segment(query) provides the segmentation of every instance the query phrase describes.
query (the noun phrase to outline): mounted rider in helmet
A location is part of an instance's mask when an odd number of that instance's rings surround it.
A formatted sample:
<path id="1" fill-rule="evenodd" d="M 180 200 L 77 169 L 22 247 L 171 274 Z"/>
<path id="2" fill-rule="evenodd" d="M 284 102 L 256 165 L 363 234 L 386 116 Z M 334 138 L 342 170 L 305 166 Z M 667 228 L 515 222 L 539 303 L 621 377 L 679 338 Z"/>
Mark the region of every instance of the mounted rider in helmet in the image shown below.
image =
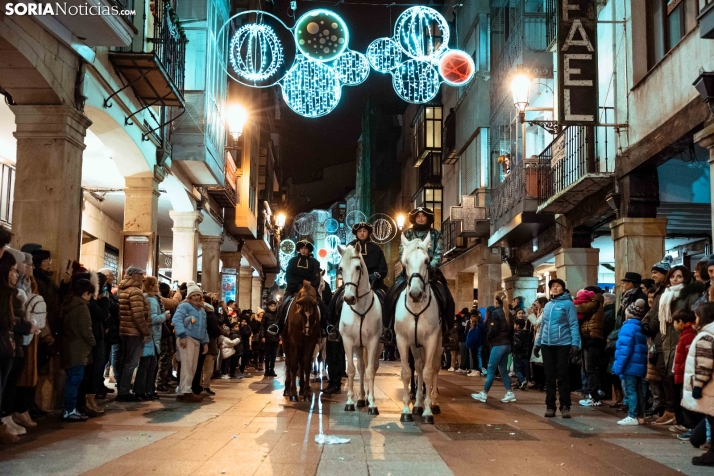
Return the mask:
<path id="1" fill-rule="evenodd" d="M 278 321 L 282 327 L 287 318 L 287 309 L 294 296 L 302 287 L 305 281 L 309 282 L 316 291 L 319 289 L 321 278 L 321 270 L 320 263 L 311 255 L 315 247 L 307 239 L 296 242 L 296 250 L 298 254 L 289 260 L 285 273 L 285 277 L 287 285 L 285 295 L 278 311 Z M 320 305 L 322 320 L 326 318 L 327 310 L 318 292 L 318 302 Z"/>
<path id="2" fill-rule="evenodd" d="M 356 250 L 359 250 L 367 268 L 369 281 L 372 288 L 376 293 L 381 302 L 383 302 L 387 289 L 383 281 L 388 272 L 388 266 L 383 252 L 380 246 L 370 240 L 373 232 L 373 228 L 371 224 L 365 222 L 361 222 L 352 226 L 352 232 L 357 238 L 348 244 L 348 246 L 354 246 Z M 330 304 L 328 323 L 328 339 L 333 342 L 339 341 L 339 334 L 338 330 L 343 302 L 344 289 L 344 285 L 337 289 Z"/>
<path id="3" fill-rule="evenodd" d="M 408 217 L 412 227 L 404 231 L 403 235 L 410 241 L 417 238 L 423 240 L 430 234 L 430 243 L 428 254 L 430 259 L 428 272 L 431 289 L 435 296 L 439 305 L 442 327 L 442 338 L 444 347 L 453 347 L 454 343 L 449 331 L 453 326 L 455 310 L 455 304 L 452 296 L 447 286 L 446 280 L 441 272 L 437 267 L 440 263 L 442 258 L 441 245 L 441 232 L 432 227 L 434 220 L 434 214 L 431 209 L 424 207 L 418 207 L 410 212 Z M 388 311 L 383 313 L 383 332 L 380 342 L 387 344 L 394 344 L 394 315 L 396 307 L 396 301 L 408 283 L 404 268 L 389 290 L 386 300 Z M 399 260 L 401 261 L 404 246 L 400 245 L 399 254 Z M 459 343 L 455 343 L 457 348 Z"/>

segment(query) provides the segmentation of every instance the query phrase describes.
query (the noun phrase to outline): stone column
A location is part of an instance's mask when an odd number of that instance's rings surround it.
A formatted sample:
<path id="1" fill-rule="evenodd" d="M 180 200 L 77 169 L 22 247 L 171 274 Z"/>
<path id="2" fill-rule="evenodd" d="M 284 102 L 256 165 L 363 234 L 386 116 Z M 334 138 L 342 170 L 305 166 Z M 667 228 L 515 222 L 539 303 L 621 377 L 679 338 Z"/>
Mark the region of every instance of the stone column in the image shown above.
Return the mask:
<path id="1" fill-rule="evenodd" d="M 500 250 L 497 248 L 490 248 L 480 244 L 480 259 L 477 268 L 477 283 L 479 307 L 487 308 L 488 306 L 493 305 L 495 294 L 502 290 L 502 266 Z"/>
<path id="2" fill-rule="evenodd" d="M 555 263 L 558 278 L 564 280 L 569 290 L 574 294 L 579 290 L 592 285 L 597 285 L 598 281 L 599 249 L 587 248 L 560 248 L 555 253 Z"/>
<path id="3" fill-rule="evenodd" d="M 196 281 L 197 269 L 198 243 L 198 226 L 202 219 L 201 211 L 194 211 L 182 212 L 171 210 L 169 214 L 174 223 L 173 232 L 172 278 L 181 282 Z"/>
<path id="4" fill-rule="evenodd" d="M 125 177 L 125 183 L 124 232 L 135 232 L 156 233 L 158 226 L 158 201 L 160 194 L 159 189 L 159 185 L 163 180 L 165 176 L 165 172 L 163 168 L 157 168 L 155 174 L 150 176 L 130 177 Z"/>
<path id="5" fill-rule="evenodd" d="M 526 308 L 536 300 L 538 284 L 539 280 L 538 277 L 524 277 L 512 276 L 504 279 L 505 286 L 505 290 L 508 302 L 504 302 L 504 307 L 507 307 L 515 297 L 519 296 L 523 297 Z"/>
<path id="6" fill-rule="evenodd" d="M 710 173 L 714 173 L 714 122 L 711 122 L 701 131 L 694 135 L 694 139 L 700 146 L 708 149 L 710 157 L 709 156 Z M 713 202 L 714 200 L 714 181 L 710 181 L 710 192 Z M 712 226 L 714 232 L 714 207 L 711 212 L 712 220 Z"/>
<path id="7" fill-rule="evenodd" d="M 202 287 L 204 291 L 218 293 L 221 291 L 220 261 L 220 247 L 223 242 L 223 236 L 205 236 L 201 235 L 200 240 L 202 251 Z"/>
<path id="8" fill-rule="evenodd" d="M 99 239 L 95 239 L 82 245 L 81 250 L 80 261 L 87 269 L 96 270 L 104 268 L 104 262 L 105 242 Z"/>
<path id="9" fill-rule="evenodd" d="M 474 273 L 458 272 L 455 281 L 455 288 L 456 292 L 454 296 L 456 312 L 459 312 L 462 308 L 467 308 L 470 310 L 473 305 L 474 297 L 473 299 L 474 289 Z"/>
<path id="10" fill-rule="evenodd" d="M 238 304 L 241 310 L 250 309 L 252 305 L 252 267 L 248 266 L 241 266 L 239 269 L 239 273 L 237 281 L 239 281 L 239 286 L 237 294 L 238 298 L 237 297 Z"/>
<path id="11" fill-rule="evenodd" d="M 262 278 L 259 276 L 253 276 L 252 279 L 251 304 L 251 310 L 256 311 L 262 304 Z"/>
<path id="12" fill-rule="evenodd" d="M 664 255 L 664 242 L 667 231 L 667 218 L 620 218 L 610 223 L 612 237 L 614 242 L 615 270 L 615 280 L 616 286 L 627 272 L 636 272 L 645 277 L 649 276 L 652 265 L 662 259 Z"/>
<path id="13" fill-rule="evenodd" d="M 85 148 L 84 138 L 91 121 L 83 114 L 70 106 L 9 106 L 15 115 L 16 129 L 14 136 L 17 140 L 17 159 L 14 192 L 12 231 L 14 235 L 13 246 L 19 249 L 24 243 L 39 243 L 45 249 L 50 251 L 55 264 L 54 268 L 58 270 L 64 260 L 78 259 L 80 255 L 82 198 L 81 184 L 82 170 L 82 155 Z"/>

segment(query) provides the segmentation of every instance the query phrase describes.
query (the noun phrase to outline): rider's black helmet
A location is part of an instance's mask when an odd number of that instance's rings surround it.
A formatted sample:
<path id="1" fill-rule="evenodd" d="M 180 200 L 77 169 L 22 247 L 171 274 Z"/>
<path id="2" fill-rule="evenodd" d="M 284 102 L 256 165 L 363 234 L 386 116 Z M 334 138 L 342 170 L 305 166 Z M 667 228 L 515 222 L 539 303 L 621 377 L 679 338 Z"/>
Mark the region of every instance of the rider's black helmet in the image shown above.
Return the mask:
<path id="1" fill-rule="evenodd" d="M 409 213 L 409 221 L 412 225 L 416 225 L 416 218 L 418 213 L 422 213 L 426 215 L 427 219 L 427 225 L 430 226 L 434 223 L 434 213 L 431 209 L 424 207 L 417 207 Z"/>
<path id="2" fill-rule="evenodd" d="M 352 233 L 356 236 L 358 231 L 361 229 L 365 229 L 367 230 L 370 238 L 373 232 L 373 227 L 370 223 L 364 222 L 359 222 L 361 223 L 354 224 L 352 227 Z"/>

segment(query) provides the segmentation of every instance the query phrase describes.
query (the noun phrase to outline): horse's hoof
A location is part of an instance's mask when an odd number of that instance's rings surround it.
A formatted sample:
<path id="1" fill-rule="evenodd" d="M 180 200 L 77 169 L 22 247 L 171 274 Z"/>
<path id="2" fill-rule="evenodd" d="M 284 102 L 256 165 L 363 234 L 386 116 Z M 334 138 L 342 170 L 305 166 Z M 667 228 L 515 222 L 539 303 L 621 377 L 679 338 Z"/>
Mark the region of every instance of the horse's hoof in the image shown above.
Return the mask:
<path id="1" fill-rule="evenodd" d="M 424 408 L 415 406 L 412 410 L 412 415 L 422 415 L 424 411 Z"/>
<path id="2" fill-rule="evenodd" d="M 439 414 L 440 414 L 440 406 L 438 405 L 433 405 L 431 406 L 432 414 L 436 415 Z"/>
<path id="3" fill-rule="evenodd" d="M 400 419 L 401 422 L 413 422 L 414 420 L 412 414 L 406 413 L 402 413 Z"/>
<path id="4" fill-rule="evenodd" d="M 425 415 L 424 417 L 423 415 L 423 420 L 422 420 L 424 424 L 434 424 L 434 419 L 433 415 Z"/>
<path id="5" fill-rule="evenodd" d="M 362 399 L 359 399 L 357 402 L 357 408 L 361 408 L 366 406 L 366 401 Z"/>
<path id="6" fill-rule="evenodd" d="M 293 402 L 298 402 L 298 397 L 296 395 L 292 395 L 291 397 L 290 395 L 290 401 Z"/>
<path id="7" fill-rule="evenodd" d="M 344 411 L 348 411 L 352 412 L 355 411 L 355 405 L 353 404 L 346 404 L 345 407 Z"/>
<path id="8" fill-rule="evenodd" d="M 368 409 L 368 414 L 371 415 L 379 415 L 379 412 L 377 407 L 372 407 Z"/>
<path id="9" fill-rule="evenodd" d="M 285 397 L 289 396 L 289 394 L 288 390 L 284 390 L 283 396 Z"/>

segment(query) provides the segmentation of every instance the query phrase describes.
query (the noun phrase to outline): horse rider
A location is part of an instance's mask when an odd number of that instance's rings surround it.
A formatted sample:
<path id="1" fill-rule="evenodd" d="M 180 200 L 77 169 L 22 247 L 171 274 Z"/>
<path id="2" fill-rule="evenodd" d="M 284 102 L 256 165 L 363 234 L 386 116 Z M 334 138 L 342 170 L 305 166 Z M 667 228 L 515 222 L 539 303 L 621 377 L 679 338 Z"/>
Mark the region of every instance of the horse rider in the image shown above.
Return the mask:
<path id="1" fill-rule="evenodd" d="M 352 232 L 357 238 L 347 245 L 352 246 L 359 251 L 367 267 L 368 277 L 372 289 L 376 292 L 379 299 L 383 304 L 387 289 L 384 283 L 384 278 L 388 272 L 388 266 L 383 252 L 380 246 L 370 240 L 373 232 L 373 226 L 365 222 L 356 223 L 352 228 Z M 335 293 L 330 305 L 328 327 L 328 340 L 335 342 L 339 341 L 339 332 L 338 334 L 339 322 L 343 303 L 344 285 L 342 285 Z"/>
<path id="2" fill-rule="evenodd" d="M 298 254 L 289 260 L 285 273 L 285 277 L 287 286 L 285 294 L 278 313 L 279 322 L 283 323 L 287 321 L 287 309 L 289 304 L 294 296 L 302 287 L 305 281 L 309 282 L 317 293 L 321 280 L 321 271 L 320 264 L 312 255 L 314 248 L 313 244 L 306 239 L 296 242 L 296 250 Z M 318 302 L 320 305 L 322 320 L 326 319 L 327 310 L 320 296 L 318 294 Z"/>
<path id="3" fill-rule="evenodd" d="M 454 338 L 449 331 L 453 326 L 455 304 L 452 296 L 447 286 L 446 280 L 441 272 L 437 267 L 440 263 L 442 255 L 441 248 L 441 232 L 433 228 L 434 214 L 431 209 L 424 207 L 418 207 L 411 211 L 408 217 L 412 227 L 403 232 L 405 237 L 410 241 L 417 238 L 423 240 L 430 234 L 430 245 L 427 251 L 430 259 L 428 273 L 430 285 L 439 305 L 443 333 L 442 334 L 444 347 L 454 346 L 458 347 L 458 342 L 454 342 Z M 395 282 L 389 290 L 386 300 L 388 311 L 383 313 L 383 332 L 380 342 L 387 344 L 394 344 L 394 318 L 397 300 L 407 284 L 406 272 L 403 268 L 401 273 L 396 277 Z M 404 247 L 400 244 L 399 253 L 399 259 L 401 262 Z"/>

